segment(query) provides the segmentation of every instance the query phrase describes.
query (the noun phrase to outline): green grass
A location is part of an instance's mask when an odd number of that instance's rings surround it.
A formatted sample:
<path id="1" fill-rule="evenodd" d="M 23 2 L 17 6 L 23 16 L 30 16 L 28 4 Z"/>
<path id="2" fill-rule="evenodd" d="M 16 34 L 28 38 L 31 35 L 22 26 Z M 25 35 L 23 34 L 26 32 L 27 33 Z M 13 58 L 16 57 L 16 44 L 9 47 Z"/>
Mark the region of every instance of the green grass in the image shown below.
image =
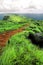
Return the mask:
<path id="1" fill-rule="evenodd" d="M 43 65 L 43 48 L 42 49 L 39 48 L 40 47 L 32 44 L 31 40 L 27 39 L 27 37 L 31 31 L 32 33 L 36 33 L 36 32 L 43 32 L 43 29 L 42 28 L 43 28 L 43 21 L 40 22 L 40 21 L 38 21 L 36 22 L 35 20 L 32 20 L 32 19 L 27 19 L 25 17 L 21 17 L 17 15 L 13 15 L 13 16 L 11 15 L 10 18 L 8 20 L 0 21 L 1 24 L 0 24 L 0 32 L 2 32 L 7 30 L 11 30 L 11 29 L 17 29 L 23 26 L 27 23 L 29 24 L 29 26 L 25 27 L 25 30 L 22 32 L 12 36 L 11 38 L 9 39 L 9 42 L 6 43 L 6 46 L 2 49 L 3 51 L 2 54 L 0 55 L 0 65 Z M 22 23 L 20 23 L 22 19 Z M 27 20 L 24 20 L 24 18 Z M 10 18 L 12 18 L 10 19 Z M 16 19 L 16 18 L 18 18 Z M 16 21 L 18 21 L 16 22 Z M 24 21 L 23 20 L 24 20 Z"/>
<path id="2" fill-rule="evenodd" d="M 1 65 L 9 65 L 7 64 L 12 65 L 17 65 L 15 64 L 20 65 L 27 65 L 25 64 L 30 65 L 36 65 L 34 64 L 39 65 L 43 65 L 43 49 L 41 49 L 38 47 L 37 47 L 31 43 L 31 41 L 26 39 L 25 35 L 29 33 L 22 32 L 24 33 L 20 33 L 15 35 L 11 37 L 10 42 L 7 46 L 6 44 L 6 48 L 5 46 L 4 51 L 1 57 L 0 62 Z"/>

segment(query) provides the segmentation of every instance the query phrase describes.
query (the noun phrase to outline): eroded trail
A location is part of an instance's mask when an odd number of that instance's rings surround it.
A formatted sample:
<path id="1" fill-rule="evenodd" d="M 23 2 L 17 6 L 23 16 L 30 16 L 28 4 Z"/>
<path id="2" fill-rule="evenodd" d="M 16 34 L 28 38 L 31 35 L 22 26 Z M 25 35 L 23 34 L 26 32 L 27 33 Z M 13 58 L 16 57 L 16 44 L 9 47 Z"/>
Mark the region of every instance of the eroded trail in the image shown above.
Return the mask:
<path id="1" fill-rule="evenodd" d="M 0 46 L 2 46 L 2 47 L 6 45 L 6 43 L 12 35 L 14 35 L 20 32 L 24 31 L 25 27 L 29 25 L 26 25 L 24 26 L 23 27 L 18 29 L 19 30 L 13 30 L 7 31 L 1 34 L 0 35 Z"/>

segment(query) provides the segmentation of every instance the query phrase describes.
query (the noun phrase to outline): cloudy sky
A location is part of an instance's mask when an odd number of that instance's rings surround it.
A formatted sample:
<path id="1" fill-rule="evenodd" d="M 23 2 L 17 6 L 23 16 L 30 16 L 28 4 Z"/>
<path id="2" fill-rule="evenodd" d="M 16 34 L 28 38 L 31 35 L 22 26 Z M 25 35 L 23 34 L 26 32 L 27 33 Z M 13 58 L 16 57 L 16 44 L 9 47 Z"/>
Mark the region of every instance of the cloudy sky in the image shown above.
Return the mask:
<path id="1" fill-rule="evenodd" d="M 43 13 L 43 0 L 0 0 L 0 13 L 6 13 L 7 11 L 7 13 L 11 12 L 18 13 Z"/>

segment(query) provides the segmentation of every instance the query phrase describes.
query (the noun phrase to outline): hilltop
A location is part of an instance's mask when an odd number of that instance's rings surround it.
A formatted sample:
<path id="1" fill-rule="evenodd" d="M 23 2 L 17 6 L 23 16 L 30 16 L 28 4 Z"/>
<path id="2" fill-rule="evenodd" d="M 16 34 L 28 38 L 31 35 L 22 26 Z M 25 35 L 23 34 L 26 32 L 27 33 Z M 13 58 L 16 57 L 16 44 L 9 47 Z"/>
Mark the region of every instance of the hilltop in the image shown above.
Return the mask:
<path id="1" fill-rule="evenodd" d="M 38 32 L 42 31 L 43 33 L 42 27 L 43 29 L 43 21 L 39 21 L 29 18 L 23 17 L 25 16 L 15 15 L 6 15 L 8 16 L 4 16 L 3 20 L 0 20 L 0 32 L 3 31 L 14 29 L 17 29 L 22 26 L 26 24 L 26 23 L 30 25 L 29 29 L 32 31 L 37 31 L 35 32 L 40 31 Z M 27 29 L 28 29 L 28 28 L 27 27 Z"/>
<path id="2" fill-rule="evenodd" d="M 8 41 L 6 42 L 6 46 L 3 48 L 3 47 L 0 47 L 0 65 L 43 65 L 43 48 L 42 49 L 39 46 L 36 46 L 36 45 L 32 44 L 32 41 L 29 39 L 27 38 L 29 36 L 30 33 L 33 33 L 34 34 L 34 33 L 41 33 L 42 32 L 43 33 L 43 20 L 40 21 L 40 20 L 35 20 L 30 18 L 27 18 L 23 16 L 20 16 L 20 15 L 7 15 L 7 16 L 4 16 L 3 20 L 0 20 L 0 35 L 2 35 L 5 32 L 7 33 L 8 31 L 14 30 L 14 31 L 17 30 L 19 33 L 15 34 L 13 33 L 14 35 L 13 35 L 10 38 L 8 38 Z M 25 26 L 22 32 L 21 30 L 23 26 Z M 19 28 L 21 32 L 19 32 Z M 26 26 L 25 25 L 26 25 Z M 0 38 L 1 38 L 1 37 Z M 4 38 L 4 37 L 3 37 Z"/>

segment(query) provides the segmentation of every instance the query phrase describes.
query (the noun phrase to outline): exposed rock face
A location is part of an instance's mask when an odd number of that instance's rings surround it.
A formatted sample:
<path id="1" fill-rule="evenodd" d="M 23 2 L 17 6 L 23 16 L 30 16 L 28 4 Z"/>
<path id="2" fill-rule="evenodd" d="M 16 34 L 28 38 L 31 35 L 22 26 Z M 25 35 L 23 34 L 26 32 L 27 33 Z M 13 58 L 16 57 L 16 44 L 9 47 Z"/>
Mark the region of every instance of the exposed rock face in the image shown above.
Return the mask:
<path id="1" fill-rule="evenodd" d="M 7 20 L 9 17 L 10 16 L 4 16 L 3 20 Z"/>
<path id="2" fill-rule="evenodd" d="M 34 34 L 30 33 L 28 37 L 28 39 L 30 39 L 31 40 L 33 44 L 38 45 L 40 46 L 38 47 L 43 47 L 43 33 L 36 33 Z"/>

